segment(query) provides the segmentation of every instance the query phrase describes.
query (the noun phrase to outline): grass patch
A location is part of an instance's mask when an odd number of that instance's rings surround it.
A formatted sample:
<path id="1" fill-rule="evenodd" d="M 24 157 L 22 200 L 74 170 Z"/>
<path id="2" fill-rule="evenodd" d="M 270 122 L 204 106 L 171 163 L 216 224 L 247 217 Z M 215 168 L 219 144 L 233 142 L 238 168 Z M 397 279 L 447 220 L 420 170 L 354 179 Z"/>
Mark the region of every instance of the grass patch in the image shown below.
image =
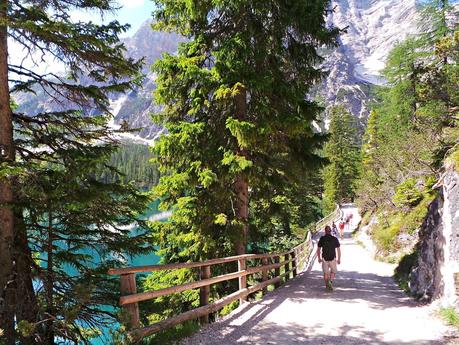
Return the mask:
<path id="1" fill-rule="evenodd" d="M 424 198 L 420 203 L 409 212 L 405 216 L 403 220 L 404 224 L 402 224 L 402 232 L 412 234 L 416 231 L 422 223 L 426 216 L 428 212 L 428 208 L 431 202 L 435 199 L 436 195 L 434 194 L 427 194 Z"/>
<path id="2" fill-rule="evenodd" d="M 459 150 L 455 150 L 447 159 L 447 161 L 453 165 L 456 171 L 459 171 Z"/>
<path id="3" fill-rule="evenodd" d="M 218 314 L 222 317 L 227 315 L 229 314 L 239 306 L 239 301 L 234 301 L 225 306 L 220 310 Z"/>
<path id="4" fill-rule="evenodd" d="M 365 213 L 362 218 L 360 222 L 360 228 L 369 224 L 371 218 L 373 214 L 374 213 L 370 210 L 366 212 Z"/>
<path id="5" fill-rule="evenodd" d="M 400 243 L 396 242 L 399 234 L 406 234 L 413 235 L 421 225 L 428 213 L 429 204 L 436 198 L 436 193 L 425 193 L 422 200 L 414 207 L 406 212 L 402 211 L 398 211 L 387 214 L 378 214 L 378 223 L 372 229 L 372 237 L 380 253 L 385 256 L 395 253 L 402 249 Z"/>
<path id="6" fill-rule="evenodd" d="M 377 246 L 382 252 L 387 253 L 392 252 L 397 250 L 396 241 L 397 237 L 401 230 L 403 219 L 402 215 L 396 213 L 391 216 L 387 219 L 388 223 L 380 220 L 373 230 L 372 233 L 373 238 Z"/>
<path id="7" fill-rule="evenodd" d="M 455 308 L 452 306 L 448 307 L 440 308 L 438 314 L 439 312 L 440 317 L 449 325 L 453 326 L 459 329 L 459 315 Z"/>
<path id="8" fill-rule="evenodd" d="M 171 345 L 176 344 L 178 340 L 188 337 L 192 335 L 199 330 L 200 326 L 198 322 L 194 320 L 188 321 L 164 331 L 143 339 L 140 343 L 142 345 L 155 345 L 159 344 L 164 345 Z"/>

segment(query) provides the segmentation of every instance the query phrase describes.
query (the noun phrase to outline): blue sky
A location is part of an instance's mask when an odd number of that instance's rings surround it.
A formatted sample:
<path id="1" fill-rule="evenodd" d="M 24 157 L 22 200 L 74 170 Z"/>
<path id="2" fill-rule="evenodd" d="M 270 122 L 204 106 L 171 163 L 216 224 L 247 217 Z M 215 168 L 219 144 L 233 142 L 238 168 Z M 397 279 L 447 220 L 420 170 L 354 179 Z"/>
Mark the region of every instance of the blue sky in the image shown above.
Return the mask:
<path id="1" fill-rule="evenodd" d="M 118 3 L 123 6 L 122 8 L 116 12 L 114 16 L 121 24 L 128 23 L 131 25 L 131 28 L 127 34 L 129 36 L 133 35 L 144 21 L 152 17 L 151 14 L 154 8 L 153 2 L 149 0 L 119 0 Z"/>
<path id="2" fill-rule="evenodd" d="M 127 23 L 131 25 L 131 29 L 123 36 L 132 36 L 144 21 L 152 17 L 151 14 L 154 7 L 153 2 L 149 0 L 118 0 L 116 1 L 121 8 L 114 13 L 113 14 L 105 15 L 104 22 L 107 22 L 116 19 L 122 24 L 126 24 Z M 102 22 L 99 13 L 87 11 L 74 11 L 71 15 L 73 20 L 78 20 L 87 21 L 91 20 L 95 22 Z"/>
<path id="3" fill-rule="evenodd" d="M 108 22 L 116 19 L 122 24 L 131 24 L 131 29 L 120 37 L 127 37 L 132 36 L 137 30 L 147 19 L 152 18 L 151 14 L 154 8 L 152 0 L 118 0 L 116 1 L 121 8 L 113 13 L 106 14 L 101 18 L 100 13 L 95 11 L 88 11 L 74 10 L 69 14 L 74 22 L 81 21 L 87 22 L 92 21 L 96 23 Z M 9 60 L 13 61 L 17 64 L 21 63 L 26 67 L 41 72 L 53 72 L 58 73 L 64 69 L 64 66 L 53 59 L 43 55 L 38 52 L 37 54 L 27 55 L 27 51 L 20 45 L 10 38 L 8 39 L 9 51 Z"/>

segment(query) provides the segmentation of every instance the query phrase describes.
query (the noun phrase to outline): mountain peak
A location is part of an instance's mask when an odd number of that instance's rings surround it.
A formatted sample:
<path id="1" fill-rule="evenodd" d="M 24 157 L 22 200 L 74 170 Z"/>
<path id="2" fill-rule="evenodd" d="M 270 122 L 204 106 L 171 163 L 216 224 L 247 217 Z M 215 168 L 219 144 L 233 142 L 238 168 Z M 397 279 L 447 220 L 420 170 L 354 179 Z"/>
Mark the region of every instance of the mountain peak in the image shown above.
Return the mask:
<path id="1" fill-rule="evenodd" d="M 332 22 L 339 28 L 347 28 L 345 33 L 341 34 L 341 48 L 354 68 L 354 76 L 359 80 L 379 85 L 382 81 L 379 73 L 383 67 L 388 54 L 395 44 L 404 40 L 408 35 L 417 33 L 418 12 L 415 0 L 333 0 L 332 5 L 335 10 L 331 17 Z"/>

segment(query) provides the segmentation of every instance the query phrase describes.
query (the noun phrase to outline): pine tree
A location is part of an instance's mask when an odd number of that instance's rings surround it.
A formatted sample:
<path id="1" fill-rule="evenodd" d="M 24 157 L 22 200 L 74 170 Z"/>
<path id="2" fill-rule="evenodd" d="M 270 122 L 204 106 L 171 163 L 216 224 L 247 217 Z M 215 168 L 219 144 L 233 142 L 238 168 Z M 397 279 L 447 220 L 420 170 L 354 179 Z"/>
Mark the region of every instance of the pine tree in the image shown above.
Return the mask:
<path id="1" fill-rule="evenodd" d="M 381 179 L 379 176 L 379 169 L 378 165 L 379 161 L 380 146 L 382 145 L 378 127 L 379 125 L 379 115 L 376 110 L 372 110 L 369 115 L 365 132 L 362 141 L 361 157 L 362 159 L 362 173 L 358 182 L 357 194 L 359 195 L 358 203 L 361 210 L 366 211 L 373 208 L 377 208 L 380 203 L 381 196 L 380 195 Z"/>
<path id="2" fill-rule="evenodd" d="M 97 126 L 101 119 L 97 117 L 79 119 L 80 115 L 75 113 L 74 121 L 80 123 L 71 134 L 62 124 L 47 119 L 48 130 L 46 134 L 66 144 L 58 152 L 49 152 L 45 162 L 35 161 L 28 164 L 27 173 L 19 177 L 21 187 L 21 204 L 24 214 L 24 224 L 35 263 L 33 270 L 41 319 L 39 323 L 23 322 L 18 325 L 21 332 L 39 339 L 41 343 L 53 344 L 56 337 L 78 343 L 86 343 L 102 327 L 111 325 L 116 316 L 113 307 L 117 306 L 117 281 L 110 278 L 106 273 L 108 268 L 117 265 L 120 259 L 147 251 L 146 241 L 147 233 L 145 225 L 138 220 L 138 215 L 145 210 L 150 200 L 147 195 L 143 195 L 132 186 L 119 183 L 102 183 L 96 179 L 96 173 L 117 147 L 117 143 L 109 139 L 106 128 Z M 32 133 L 39 133 L 34 125 L 19 121 L 17 131 L 25 138 Z M 32 144 L 39 143 L 43 138 L 36 136 L 28 141 Z M 131 237 L 131 228 L 136 224 L 138 228 L 137 233 Z M 85 136 L 88 142 L 82 143 L 75 139 Z"/>
<path id="3" fill-rule="evenodd" d="M 106 183 L 120 182 L 127 183 L 133 182 L 139 189 L 145 190 L 149 190 L 157 184 L 159 179 L 159 173 L 157 167 L 149 161 L 154 157 L 149 147 L 141 144 L 127 143 L 123 143 L 118 150 L 111 155 L 107 164 L 117 170 L 109 169 L 103 167 L 97 174 L 100 180 Z"/>
<path id="4" fill-rule="evenodd" d="M 383 74 L 388 81 L 388 85 L 380 89 L 379 94 L 381 101 L 375 107 L 376 116 L 372 121 L 371 127 L 367 127 L 367 141 L 372 137 L 371 132 L 377 133 L 377 146 L 371 147 L 371 155 L 363 151 L 366 175 L 361 180 L 360 202 L 366 208 L 375 208 L 383 206 L 397 207 L 398 202 L 394 202 L 397 191 L 413 186 L 417 188 L 422 185 L 429 185 L 428 181 L 440 171 L 445 155 L 457 142 L 457 122 L 454 117 L 458 97 L 457 86 L 457 56 L 455 52 L 455 37 L 457 33 L 457 15 L 453 6 L 449 5 L 448 1 L 431 1 L 426 3 L 423 12 L 423 23 L 424 33 L 409 38 L 395 47 L 389 54 Z M 368 142 L 364 147 L 366 151 L 372 144 Z"/>
<path id="5" fill-rule="evenodd" d="M 421 19 L 419 25 L 421 34 L 419 38 L 423 45 L 431 46 L 443 38 L 451 34 L 455 30 L 459 16 L 459 12 L 456 7 L 447 0 L 430 0 L 422 3 Z M 442 60 L 446 63 L 448 61 Z"/>
<path id="6" fill-rule="evenodd" d="M 32 280 L 40 278 L 41 267 L 36 265 L 29 247 L 36 230 L 31 228 L 30 216 L 47 215 L 50 220 L 56 204 L 49 210 L 43 210 L 42 198 L 33 199 L 48 176 L 69 169 L 71 160 L 77 161 L 79 169 L 90 163 L 97 151 L 89 145 L 96 139 L 101 147 L 110 135 L 106 125 L 108 118 L 108 94 L 129 89 L 137 83 L 135 77 L 140 69 L 140 62 L 123 58 L 124 48 L 117 36 L 128 28 L 115 21 L 104 25 L 97 25 L 92 22 L 74 22 L 70 16 L 72 10 L 112 11 L 113 7 L 110 1 L 86 1 L 75 0 L 62 2 L 46 1 L 35 2 L 14 0 L 0 3 L 0 143 L 1 147 L 0 186 L 0 306 L 0 327 L 3 331 L 6 344 L 14 344 L 17 338 L 24 344 L 53 342 L 48 329 L 43 336 L 41 325 L 49 325 L 48 318 L 57 316 L 45 314 L 52 309 L 41 310 L 41 299 L 37 300 Z M 54 110 L 30 118 L 16 112 L 12 106 L 12 96 L 21 93 L 44 92 L 50 96 L 55 105 Z M 41 57 L 66 68 L 66 75 L 41 72 L 39 68 L 30 67 L 20 58 L 8 60 L 8 53 L 13 51 L 9 45 L 10 41 L 23 48 L 26 59 L 41 61 Z M 49 285 L 47 289 L 48 308 L 52 306 Z M 60 182 L 67 181 L 69 191 L 74 179 L 64 179 Z M 95 112 L 102 115 L 94 119 L 87 116 Z M 68 216 L 73 215 L 71 205 L 67 205 Z M 46 233 L 40 233 L 41 239 L 50 238 Z M 15 333 L 15 322 L 21 334 Z M 46 192 L 50 193 L 52 189 L 49 184 Z M 50 248 L 55 240 L 51 237 Z M 54 307 L 66 308 L 62 304 Z M 37 200 L 33 205 L 30 200 Z M 16 47 L 15 54 L 20 53 Z"/>
<path id="7" fill-rule="evenodd" d="M 156 1 L 156 28 L 177 31 L 191 39 L 181 45 L 177 56 L 167 55 L 153 67 L 158 76 L 157 102 L 166 106 L 156 120 L 165 125 L 169 134 L 161 138 L 155 149 L 161 168 L 171 174 L 162 177 L 156 192 L 163 201 L 162 206 L 174 208 L 174 214 L 169 224 L 157 224 L 156 229 L 163 248 L 169 248 L 161 253 L 167 260 L 196 260 L 207 257 L 231 253 L 243 254 L 250 236 L 248 226 L 255 218 L 264 216 L 249 212 L 249 205 L 257 202 L 258 195 L 269 198 L 269 192 L 273 196 L 281 189 L 292 185 L 292 181 L 302 180 L 317 160 L 315 150 L 320 147 L 322 138 L 315 133 L 311 124 L 320 108 L 305 98 L 311 84 L 320 80 L 323 74 L 316 66 L 322 60 L 315 50 L 321 45 L 334 45 L 337 31 L 326 27 L 324 17 L 327 12 L 328 1 L 304 1 L 241 3 L 234 1 L 218 2 Z"/>
<path id="8" fill-rule="evenodd" d="M 356 189 L 356 182 L 359 177 L 360 158 L 359 154 L 360 150 L 357 129 L 357 123 L 355 117 L 342 106 L 335 106 L 330 111 L 329 137 L 325 149 L 325 157 L 330 161 L 324 170 L 324 209 L 327 213 L 333 211 L 336 204 L 351 200 L 355 197 Z"/>
<path id="9" fill-rule="evenodd" d="M 157 0 L 155 4 L 156 29 L 176 31 L 190 40 L 180 45 L 177 55 L 165 55 L 153 68 L 157 75 L 156 101 L 164 106 L 163 112 L 155 116 L 155 121 L 165 126 L 169 134 L 162 137 L 154 148 L 162 176 L 155 192 L 162 201 L 161 208 L 174 210 L 169 222 L 154 224 L 154 237 L 160 248 L 158 253 L 164 262 L 192 261 L 245 253 L 249 243 L 252 250 L 260 243 L 267 242 L 272 231 L 262 228 L 272 219 L 284 219 L 288 216 L 279 212 L 281 202 L 293 211 L 302 203 L 310 203 L 311 198 L 295 195 L 294 187 L 303 184 L 308 185 L 307 180 L 321 164 L 316 151 L 322 146 L 323 137 L 315 133 L 312 123 L 321 108 L 306 99 L 310 86 L 322 78 L 323 72 L 317 67 L 322 59 L 317 52 L 318 47 L 336 44 L 337 30 L 326 26 L 324 17 L 330 2 L 321 0 L 244 2 L 230 1 L 216 2 L 165 1 Z M 176 283 L 190 278 L 192 271 L 171 277 L 155 275 L 145 287 L 150 288 L 164 279 Z M 182 308 L 193 303 L 188 295 L 172 300 L 172 305 Z M 296 225 L 284 221 L 276 230 L 281 232 Z M 279 201 L 279 207 L 265 206 L 274 200 Z"/>

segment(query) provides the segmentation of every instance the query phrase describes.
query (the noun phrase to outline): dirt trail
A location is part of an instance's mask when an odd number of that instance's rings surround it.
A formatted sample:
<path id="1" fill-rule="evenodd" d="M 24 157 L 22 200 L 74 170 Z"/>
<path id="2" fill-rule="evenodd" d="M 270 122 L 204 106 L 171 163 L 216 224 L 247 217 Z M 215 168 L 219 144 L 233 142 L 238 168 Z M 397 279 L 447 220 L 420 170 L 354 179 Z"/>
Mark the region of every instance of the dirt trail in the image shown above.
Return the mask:
<path id="1" fill-rule="evenodd" d="M 356 244 L 350 235 L 353 226 L 345 231 L 345 238 L 341 240 L 342 260 L 337 277 L 334 282 L 335 290 L 330 293 L 325 290 L 320 266 L 316 261 L 311 271 L 302 273 L 282 287 L 268 294 L 260 301 L 245 304 L 223 319 L 202 329 L 199 333 L 184 341 L 181 345 L 210 344 L 228 345 L 235 344 L 285 345 L 290 344 L 441 344 L 448 343 L 445 336 L 452 331 L 432 315 L 432 306 L 423 306 L 409 298 L 399 289 L 391 277 L 395 266 L 374 261 L 364 249 Z M 353 225 L 358 223 L 358 214 L 354 207 L 344 209 L 345 214 L 353 212 Z"/>

